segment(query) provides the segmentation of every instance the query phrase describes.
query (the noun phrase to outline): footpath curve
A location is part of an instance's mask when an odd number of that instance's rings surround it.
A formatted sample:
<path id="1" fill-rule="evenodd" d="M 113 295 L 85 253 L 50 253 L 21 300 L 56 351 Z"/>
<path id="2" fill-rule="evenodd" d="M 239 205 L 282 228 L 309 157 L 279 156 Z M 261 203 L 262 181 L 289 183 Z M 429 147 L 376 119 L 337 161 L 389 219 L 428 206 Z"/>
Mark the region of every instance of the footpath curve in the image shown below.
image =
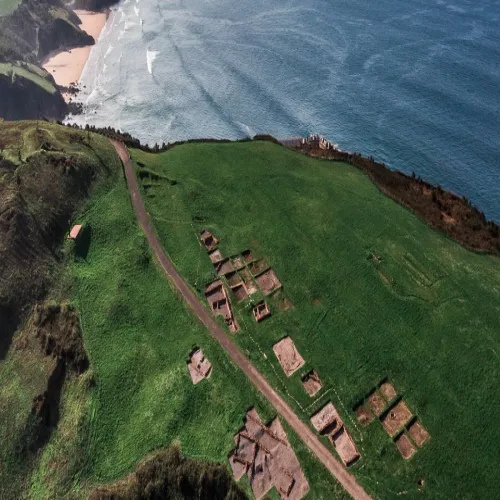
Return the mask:
<path id="1" fill-rule="evenodd" d="M 110 140 L 123 164 L 128 187 L 137 219 L 158 261 L 171 281 L 192 310 L 230 357 L 233 362 L 243 371 L 254 385 L 265 397 L 294 430 L 310 450 L 354 499 L 367 500 L 371 498 L 356 480 L 330 452 L 320 441 L 313 431 L 300 419 L 280 395 L 275 391 L 264 377 L 251 363 L 208 312 L 198 298 L 185 282 L 175 268 L 172 262 L 166 254 L 157 237 L 140 194 L 139 185 L 126 146 L 118 141 Z"/>

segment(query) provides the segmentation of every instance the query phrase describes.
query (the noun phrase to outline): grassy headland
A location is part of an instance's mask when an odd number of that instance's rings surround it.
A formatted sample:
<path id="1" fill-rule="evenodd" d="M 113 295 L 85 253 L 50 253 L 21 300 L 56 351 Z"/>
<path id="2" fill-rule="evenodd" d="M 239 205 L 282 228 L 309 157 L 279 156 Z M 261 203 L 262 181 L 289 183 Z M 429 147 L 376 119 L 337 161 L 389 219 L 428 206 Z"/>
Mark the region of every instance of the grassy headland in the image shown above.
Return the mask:
<path id="1" fill-rule="evenodd" d="M 250 248 L 255 256 L 266 258 L 284 285 L 284 292 L 296 308 L 281 312 L 271 300 L 274 317 L 256 326 L 247 303 L 235 307 L 242 331 L 234 338 L 263 373 L 278 388 L 304 420 L 329 397 L 338 408 L 363 457 L 354 470 L 356 475 L 369 490 L 387 498 L 403 491 L 414 497 L 423 488 L 432 497 L 490 497 L 499 488 L 496 442 L 500 437 L 500 426 L 494 424 L 500 401 L 498 363 L 500 332 L 497 319 L 500 311 L 500 260 L 496 257 L 472 253 L 433 229 L 379 191 L 363 173 L 343 163 L 318 161 L 266 142 L 230 144 L 186 144 L 156 155 L 137 150 L 131 153 L 143 186 L 146 203 L 163 244 L 184 278 L 202 295 L 203 286 L 216 275 L 198 240 L 198 231 L 208 227 L 220 240 L 220 251 L 227 257 Z M 408 462 L 403 461 L 392 441 L 376 421 L 363 429 L 356 421 L 353 409 L 375 385 L 387 376 L 430 433 L 432 439 Z M 307 364 L 300 372 L 285 380 L 271 347 L 284 335 L 291 335 Z M 325 397 L 313 405 L 300 384 L 300 375 L 314 367 L 324 382 Z M 257 344 L 267 357 L 260 355 Z"/>

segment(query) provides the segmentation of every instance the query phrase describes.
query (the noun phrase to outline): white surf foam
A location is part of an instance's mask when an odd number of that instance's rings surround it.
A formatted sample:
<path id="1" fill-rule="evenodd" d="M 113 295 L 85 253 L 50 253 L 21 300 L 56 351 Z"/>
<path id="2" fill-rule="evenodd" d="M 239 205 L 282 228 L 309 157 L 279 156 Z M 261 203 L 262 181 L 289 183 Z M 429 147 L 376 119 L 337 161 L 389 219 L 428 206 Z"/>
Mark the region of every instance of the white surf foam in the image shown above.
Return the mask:
<path id="1" fill-rule="evenodd" d="M 160 51 L 156 51 L 147 49 L 146 57 L 148 72 L 152 75 L 153 63 L 157 57 L 160 53 Z"/>

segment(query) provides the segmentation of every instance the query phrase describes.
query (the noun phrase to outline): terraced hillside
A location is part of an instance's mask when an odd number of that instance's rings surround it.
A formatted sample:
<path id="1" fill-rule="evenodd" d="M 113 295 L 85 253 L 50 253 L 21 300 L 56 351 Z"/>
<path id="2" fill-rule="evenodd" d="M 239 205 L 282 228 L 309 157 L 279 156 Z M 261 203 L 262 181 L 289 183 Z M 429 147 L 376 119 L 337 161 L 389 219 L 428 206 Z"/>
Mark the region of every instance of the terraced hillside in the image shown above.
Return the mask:
<path id="1" fill-rule="evenodd" d="M 380 192 L 363 173 L 343 163 L 315 160 L 264 141 L 228 144 L 186 144 L 157 155 L 134 150 L 132 154 L 146 204 L 162 242 L 180 272 L 204 300 L 205 286 L 220 276 L 230 292 L 233 313 L 239 329 L 233 338 L 305 421 L 329 400 L 335 405 L 362 458 L 350 468 L 367 489 L 379 496 L 419 495 L 422 490 L 433 497 L 492 497 L 499 486 L 497 445 L 500 427 L 495 423 L 500 401 L 498 363 L 500 336 L 500 259 L 472 253 L 433 229 Z M 285 336 L 290 336 L 305 363 L 286 377 L 272 347 Z M 219 257 L 233 257 L 214 266 L 199 238 L 201 230 L 208 230 L 218 241 Z M 313 370 L 323 385 L 312 398 L 306 391 L 301 379 Z M 272 315 L 257 324 L 252 310 L 264 299 Z M 257 291 L 248 297 L 238 286 L 246 280 Z M 261 278 L 270 266 L 274 275 Z"/>

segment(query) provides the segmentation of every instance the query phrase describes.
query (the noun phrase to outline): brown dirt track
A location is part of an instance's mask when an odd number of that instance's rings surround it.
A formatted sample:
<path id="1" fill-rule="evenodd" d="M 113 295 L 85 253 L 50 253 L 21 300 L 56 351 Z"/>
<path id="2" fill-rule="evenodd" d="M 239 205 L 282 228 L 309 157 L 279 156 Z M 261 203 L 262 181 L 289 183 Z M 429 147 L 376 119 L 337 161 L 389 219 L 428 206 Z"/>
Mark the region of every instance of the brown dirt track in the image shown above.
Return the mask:
<path id="1" fill-rule="evenodd" d="M 360 499 L 369 499 L 370 497 L 356 480 L 333 456 L 327 448 L 319 440 L 311 429 L 301 420 L 284 400 L 271 386 L 264 377 L 243 354 L 236 345 L 222 329 L 212 318 L 195 294 L 183 280 L 166 254 L 157 237 L 140 195 L 139 187 L 130 158 L 128 151 L 124 144 L 117 141 L 111 141 L 124 165 L 124 170 L 129 190 L 138 221 L 146 236 L 158 260 L 168 277 L 192 310 L 234 362 L 247 376 L 254 385 L 266 398 L 293 429 L 311 451 L 323 464 L 353 498 Z"/>

